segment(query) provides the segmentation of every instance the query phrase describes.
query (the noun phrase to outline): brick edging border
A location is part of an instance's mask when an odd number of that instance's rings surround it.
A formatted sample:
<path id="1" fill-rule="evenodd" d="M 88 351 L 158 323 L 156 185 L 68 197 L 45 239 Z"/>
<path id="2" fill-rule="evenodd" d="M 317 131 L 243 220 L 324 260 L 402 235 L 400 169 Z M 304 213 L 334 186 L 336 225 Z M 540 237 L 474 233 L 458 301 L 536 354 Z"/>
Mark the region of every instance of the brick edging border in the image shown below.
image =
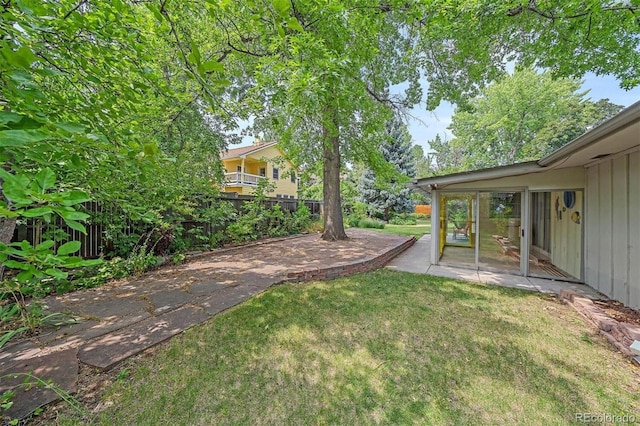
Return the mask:
<path id="1" fill-rule="evenodd" d="M 290 282 L 302 282 L 314 280 L 327 280 L 352 275 L 358 273 L 371 271 L 382 267 L 392 259 L 413 245 L 416 240 L 415 236 L 411 238 L 387 251 L 372 256 L 363 260 L 347 263 L 341 265 L 325 268 L 320 268 L 308 270 L 289 272 L 286 279 L 282 281 L 283 283 Z"/>
<path id="2" fill-rule="evenodd" d="M 581 296 L 577 293 L 571 290 L 561 290 L 559 297 L 566 303 L 571 306 L 580 314 L 595 326 L 602 335 L 618 350 L 624 355 L 632 360 L 636 365 L 640 365 L 640 361 L 631 352 L 629 348 L 632 343 L 636 340 L 640 340 L 640 327 L 628 323 L 620 322 L 608 315 L 589 299 Z"/>

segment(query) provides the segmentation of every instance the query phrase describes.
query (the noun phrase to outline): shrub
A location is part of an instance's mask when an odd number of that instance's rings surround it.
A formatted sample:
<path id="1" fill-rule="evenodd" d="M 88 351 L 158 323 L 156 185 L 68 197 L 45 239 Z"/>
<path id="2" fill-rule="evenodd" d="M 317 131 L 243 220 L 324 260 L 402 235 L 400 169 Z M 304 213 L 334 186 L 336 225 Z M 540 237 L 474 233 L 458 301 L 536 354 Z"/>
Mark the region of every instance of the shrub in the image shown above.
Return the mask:
<path id="1" fill-rule="evenodd" d="M 309 224 L 302 230 L 309 233 L 320 233 L 324 231 L 323 221 L 320 219 L 318 220 L 314 220 L 309 222 Z"/>
<path id="2" fill-rule="evenodd" d="M 417 223 L 416 219 L 412 218 L 408 218 L 394 217 L 389 220 L 389 224 L 396 225 L 416 225 Z"/>
<path id="3" fill-rule="evenodd" d="M 369 208 L 368 204 L 361 202 L 357 202 L 353 204 L 352 211 L 350 215 L 351 216 L 357 218 L 362 219 L 366 218 L 368 213 Z"/>
<path id="4" fill-rule="evenodd" d="M 369 219 L 363 219 L 358 222 L 358 226 L 356 227 L 363 228 L 384 229 L 385 227 L 385 223 L 377 220 Z"/>
<path id="5" fill-rule="evenodd" d="M 350 227 L 359 227 L 360 221 L 365 219 L 362 219 L 354 215 L 351 215 L 347 217 L 347 225 Z"/>
<path id="6" fill-rule="evenodd" d="M 397 225 L 416 225 L 416 220 L 413 216 L 413 214 L 409 214 L 404 213 L 400 214 L 395 214 L 389 221 L 390 224 Z"/>
<path id="7" fill-rule="evenodd" d="M 293 233 L 297 233 L 302 231 L 306 229 L 312 222 L 311 218 L 311 214 L 309 209 L 304 203 L 300 203 L 296 211 L 292 214 L 292 219 L 294 226 Z"/>

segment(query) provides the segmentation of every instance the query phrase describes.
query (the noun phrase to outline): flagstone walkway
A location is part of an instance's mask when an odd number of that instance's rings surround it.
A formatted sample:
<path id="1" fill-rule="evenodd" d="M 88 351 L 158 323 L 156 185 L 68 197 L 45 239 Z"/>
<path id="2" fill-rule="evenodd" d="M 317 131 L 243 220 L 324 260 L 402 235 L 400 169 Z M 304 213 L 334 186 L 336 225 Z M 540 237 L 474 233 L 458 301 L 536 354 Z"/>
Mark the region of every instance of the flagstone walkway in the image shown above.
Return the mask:
<path id="1" fill-rule="evenodd" d="M 12 388 L 15 393 L 14 404 L 7 413 L 11 418 L 23 418 L 39 407 L 57 399 L 58 395 L 51 390 L 35 387 L 27 389 L 22 384 L 27 373 L 45 380 L 51 380 L 60 388 L 73 394 L 77 389 L 77 378 L 80 362 L 106 371 L 126 358 L 141 352 L 262 292 L 272 285 L 285 282 L 335 278 L 378 268 L 414 243 L 415 238 L 389 235 L 363 230 L 348 230 L 349 241 L 325 242 L 317 234 L 269 240 L 244 246 L 208 252 L 193 256 L 185 265 L 167 266 L 147 274 L 118 281 L 96 288 L 45 298 L 46 313 L 65 312 L 77 320 L 75 324 L 44 330 L 36 336 L 7 344 L 0 352 L 0 394 Z"/>

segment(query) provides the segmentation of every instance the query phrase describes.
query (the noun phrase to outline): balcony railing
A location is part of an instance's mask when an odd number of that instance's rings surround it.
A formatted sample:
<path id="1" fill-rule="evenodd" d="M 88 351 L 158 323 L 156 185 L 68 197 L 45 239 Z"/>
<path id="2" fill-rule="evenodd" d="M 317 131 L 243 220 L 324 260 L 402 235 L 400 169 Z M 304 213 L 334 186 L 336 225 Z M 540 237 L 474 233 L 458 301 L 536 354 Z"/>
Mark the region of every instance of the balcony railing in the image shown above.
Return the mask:
<path id="1" fill-rule="evenodd" d="M 232 185 L 242 185 L 257 186 L 259 179 L 266 179 L 266 177 L 257 175 L 250 174 L 239 172 L 232 172 L 230 173 L 225 173 L 225 181 L 227 186 Z"/>

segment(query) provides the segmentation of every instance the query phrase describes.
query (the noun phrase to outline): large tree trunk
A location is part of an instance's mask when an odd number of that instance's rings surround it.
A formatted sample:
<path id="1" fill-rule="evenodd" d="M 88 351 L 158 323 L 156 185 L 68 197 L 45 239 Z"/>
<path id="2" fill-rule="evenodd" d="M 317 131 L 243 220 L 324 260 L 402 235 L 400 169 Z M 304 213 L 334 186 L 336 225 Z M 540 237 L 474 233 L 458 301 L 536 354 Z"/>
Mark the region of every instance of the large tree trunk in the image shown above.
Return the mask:
<path id="1" fill-rule="evenodd" d="M 322 238 L 328 241 L 343 240 L 348 239 L 344 229 L 340 192 L 340 162 L 339 137 L 335 129 L 333 132 L 327 129 L 325 124 L 323 131 L 324 136 L 323 147 L 323 159 L 324 163 L 323 186 L 324 216 L 324 231 Z"/>

